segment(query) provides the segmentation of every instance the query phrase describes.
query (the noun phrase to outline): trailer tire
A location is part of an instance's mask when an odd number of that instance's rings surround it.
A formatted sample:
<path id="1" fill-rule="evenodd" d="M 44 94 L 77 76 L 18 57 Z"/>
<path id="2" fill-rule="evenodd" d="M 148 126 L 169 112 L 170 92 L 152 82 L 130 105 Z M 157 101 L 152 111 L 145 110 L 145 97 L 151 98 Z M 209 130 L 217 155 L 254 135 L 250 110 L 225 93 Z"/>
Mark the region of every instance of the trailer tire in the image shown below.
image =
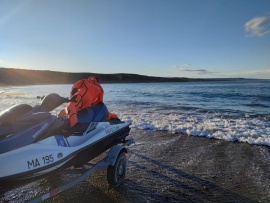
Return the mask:
<path id="1" fill-rule="evenodd" d="M 107 180 L 110 185 L 115 187 L 118 186 L 124 182 L 122 181 L 124 181 L 127 169 L 127 159 L 125 153 L 123 153 L 123 152 L 119 154 L 115 163 L 114 166 L 108 166 L 107 171 Z"/>

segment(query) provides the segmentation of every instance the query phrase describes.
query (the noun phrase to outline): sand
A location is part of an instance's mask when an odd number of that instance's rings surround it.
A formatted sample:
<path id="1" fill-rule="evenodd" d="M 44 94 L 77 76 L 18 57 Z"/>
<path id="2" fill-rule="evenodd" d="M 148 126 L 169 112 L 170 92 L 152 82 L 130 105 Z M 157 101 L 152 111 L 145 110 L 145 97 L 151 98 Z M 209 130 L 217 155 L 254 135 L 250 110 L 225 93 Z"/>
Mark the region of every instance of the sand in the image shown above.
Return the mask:
<path id="1" fill-rule="evenodd" d="M 244 143 L 237 143 L 201 137 L 196 137 L 157 131 L 144 131 L 132 129 L 130 134 L 135 140 L 136 144 L 130 147 L 130 151 L 127 155 L 129 159 L 127 175 L 124 184 L 116 188 L 110 187 L 107 182 L 106 177 L 106 170 L 98 172 L 76 186 L 44 202 L 137 202 L 228 202 L 270 202 L 270 147 L 251 145 Z M 73 176 L 63 175 L 50 177 L 21 188 L 7 192 L 0 192 L 2 202 L 18 202 L 27 200 L 32 196 L 43 192 L 51 188 L 56 187 L 60 184 Z"/>

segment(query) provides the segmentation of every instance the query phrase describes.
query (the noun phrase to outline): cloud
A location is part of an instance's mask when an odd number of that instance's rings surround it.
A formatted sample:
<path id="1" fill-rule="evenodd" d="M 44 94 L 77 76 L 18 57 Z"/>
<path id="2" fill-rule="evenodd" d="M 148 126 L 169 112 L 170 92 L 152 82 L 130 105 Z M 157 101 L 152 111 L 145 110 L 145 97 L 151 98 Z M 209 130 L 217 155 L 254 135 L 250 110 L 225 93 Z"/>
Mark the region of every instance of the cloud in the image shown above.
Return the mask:
<path id="1" fill-rule="evenodd" d="M 178 71 L 187 72 L 193 72 L 199 74 L 204 74 L 208 73 L 208 71 L 204 69 L 190 69 L 180 68 L 175 69 Z"/>
<path id="2" fill-rule="evenodd" d="M 205 69 L 200 69 L 202 68 L 196 69 L 191 69 L 187 68 L 187 66 L 191 66 L 191 64 L 182 64 L 184 65 L 175 66 L 174 69 L 175 70 L 183 72 L 191 72 L 197 74 L 209 74 L 218 73 L 216 72 L 211 72 Z"/>
<path id="3" fill-rule="evenodd" d="M 248 35 L 254 37 L 261 37 L 269 33 L 268 26 L 269 28 L 270 17 L 268 16 L 264 16 L 266 17 L 258 17 L 254 18 L 249 21 L 245 23 L 245 30 Z"/>
<path id="4" fill-rule="evenodd" d="M 181 64 L 183 65 L 174 66 L 172 69 L 180 71 L 183 70 L 184 71 L 188 68 L 185 68 L 192 65 L 190 64 Z"/>

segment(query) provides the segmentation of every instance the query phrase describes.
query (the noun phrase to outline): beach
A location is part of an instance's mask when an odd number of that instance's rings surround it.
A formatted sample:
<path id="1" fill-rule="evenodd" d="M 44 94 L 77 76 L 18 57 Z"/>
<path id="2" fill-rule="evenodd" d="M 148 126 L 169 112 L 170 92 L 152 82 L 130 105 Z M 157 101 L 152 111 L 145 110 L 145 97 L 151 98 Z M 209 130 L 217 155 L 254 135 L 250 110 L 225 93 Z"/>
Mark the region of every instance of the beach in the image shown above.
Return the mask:
<path id="1" fill-rule="evenodd" d="M 241 202 L 245 203 L 252 202 L 270 202 L 270 165 L 269 161 L 270 153 L 270 148 L 265 146 L 250 145 L 245 143 L 231 142 L 221 140 L 190 136 L 178 134 L 174 134 L 158 131 L 149 131 L 132 129 L 129 137 L 135 138 L 135 144 L 129 147 L 130 151 L 127 155 L 128 159 L 128 170 L 124 184 L 115 188 L 109 186 L 106 179 L 106 170 L 97 172 L 74 187 L 44 202 L 137 202 Z M 72 178 L 72 175 L 63 175 L 61 176 L 53 176 L 36 182 L 23 187 L 6 192 L 1 191 L 1 202 L 23 202 L 34 196 L 45 192 Z"/>
<path id="2" fill-rule="evenodd" d="M 109 187 L 106 177 L 106 170 L 97 172 L 74 187 L 44 202 L 128 202 L 132 203 L 143 202 L 241 202 L 270 202 L 270 138 L 269 81 L 249 82 L 178 83 L 132 84 L 117 84 L 103 85 L 106 97 L 105 102 L 109 110 L 117 114 L 121 120 L 132 122 L 130 137 L 135 139 L 135 145 L 129 146 L 128 160 L 128 170 L 124 184 L 116 188 Z M 71 85 L 39 85 L 37 86 L 5 87 L 1 89 L 1 111 L 16 104 L 25 103 L 33 106 L 40 103 L 36 95 L 46 95 L 52 92 L 57 92 L 67 96 Z M 57 174 L 12 190 L 5 188 L 0 190 L 0 202 L 23 202 L 56 188 L 79 175 Z M 57 109 L 51 113 L 55 114 L 60 110 Z M 101 157 L 93 161 L 98 161 Z"/>

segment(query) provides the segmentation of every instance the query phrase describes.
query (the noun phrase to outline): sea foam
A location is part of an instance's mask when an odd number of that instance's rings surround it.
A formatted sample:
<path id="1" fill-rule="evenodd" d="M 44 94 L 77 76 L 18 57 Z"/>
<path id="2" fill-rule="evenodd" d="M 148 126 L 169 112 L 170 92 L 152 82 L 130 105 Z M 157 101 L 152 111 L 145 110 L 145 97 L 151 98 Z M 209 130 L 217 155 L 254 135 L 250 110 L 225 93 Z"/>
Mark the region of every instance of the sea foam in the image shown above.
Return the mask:
<path id="1" fill-rule="evenodd" d="M 203 136 L 203 137 L 219 139 L 236 142 L 246 142 L 250 144 L 266 145 L 270 146 L 270 121 L 257 120 L 259 118 L 220 118 L 209 115 L 198 115 L 194 116 L 190 115 L 172 114 L 164 114 L 160 112 L 140 112 L 136 114 L 133 112 L 117 112 L 120 118 L 124 120 L 132 120 L 132 127 L 145 130 L 156 130 L 189 135 L 194 136 Z"/>

